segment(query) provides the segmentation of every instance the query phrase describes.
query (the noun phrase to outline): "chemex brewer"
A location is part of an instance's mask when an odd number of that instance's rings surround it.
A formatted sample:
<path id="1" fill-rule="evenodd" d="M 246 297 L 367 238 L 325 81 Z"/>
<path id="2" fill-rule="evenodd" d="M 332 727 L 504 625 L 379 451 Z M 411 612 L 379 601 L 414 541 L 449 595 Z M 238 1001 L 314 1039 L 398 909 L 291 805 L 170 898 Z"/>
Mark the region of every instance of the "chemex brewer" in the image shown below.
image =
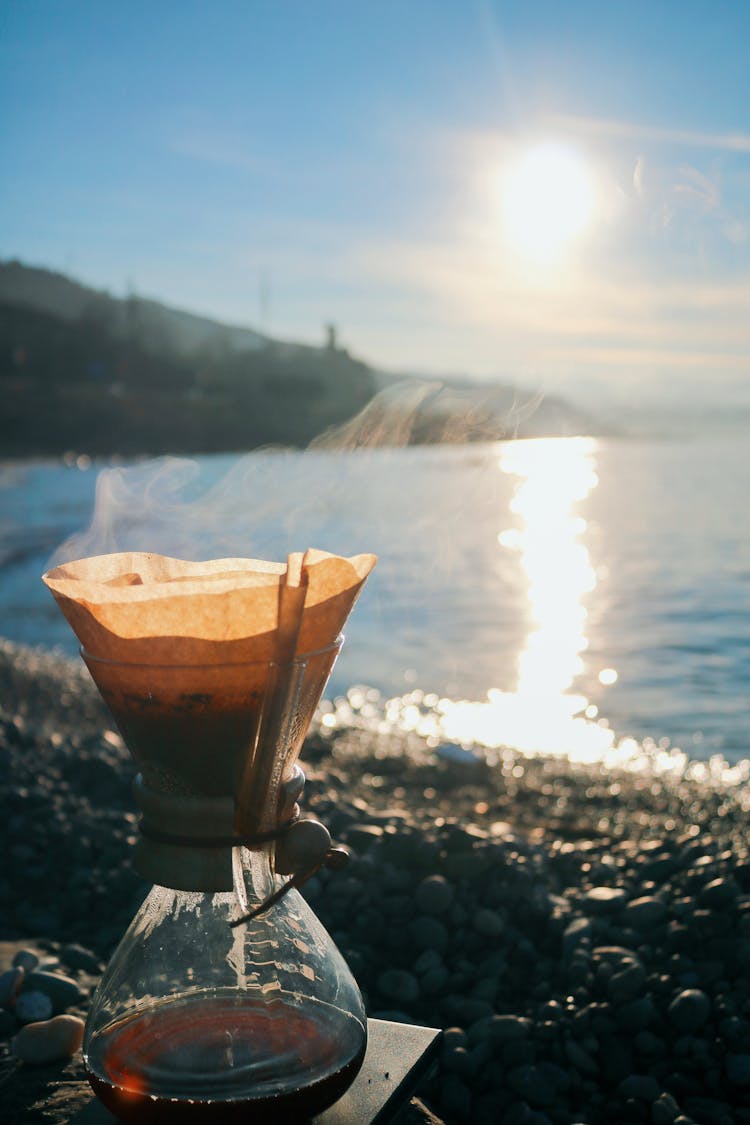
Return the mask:
<path id="1" fill-rule="evenodd" d="M 43 576 L 80 642 L 82 655 L 139 769 L 134 789 L 143 816 L 134 861 L 139 872 L 155 884 L 114 953 L 91 1003 L 82 1052 L 92 1089 L 121 1120 L 139 1122 L 298 1121 L 320 1112 L 339 1098 L 357 1074 L 366 1050 L 367 1023 L 360 991 L 337 948 L 295 887 L 311 870 L 340 858 L 324 828 L 313 821 L 280 820 L 281 795 L 294 787 L 297 755 L 341 645 L 341 629 L 376 559 L 372 554 L 343 558 L 318 551 L 290 555 L 286 564 L 229 558 L 197 564 L 150 554 L 111 554 L 69 562 Z M 275 844 L 281 833 L 307 857 L 307 868 L 284 882 L 275 872 Z"/>

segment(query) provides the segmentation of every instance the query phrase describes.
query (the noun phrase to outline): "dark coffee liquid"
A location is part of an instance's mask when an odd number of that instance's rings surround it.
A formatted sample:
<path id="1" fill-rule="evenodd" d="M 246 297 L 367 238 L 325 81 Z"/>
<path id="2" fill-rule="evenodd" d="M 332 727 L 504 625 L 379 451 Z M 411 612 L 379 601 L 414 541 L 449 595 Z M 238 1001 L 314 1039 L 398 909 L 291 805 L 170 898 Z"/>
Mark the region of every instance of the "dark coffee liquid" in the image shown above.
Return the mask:
<path id="1" fill-rule="evenodd" d="M 95 1093 L 119 1119 L 139 1125 L 234 1122 L 246 1125 L 267 1121 L 302 1122 L 334 1103 L 350 1085 L 363 1063 L 367 1037 L 363 1026 L 354 1016 L 326 1004 L 306 1002 L 304 1009 L 279 998 L 269 1004 L 237 997 L 198 993 L 192 997 L 164 1002 L 108 1027 L 93 1040 L 85 1060 L 89 1081 Z"/>

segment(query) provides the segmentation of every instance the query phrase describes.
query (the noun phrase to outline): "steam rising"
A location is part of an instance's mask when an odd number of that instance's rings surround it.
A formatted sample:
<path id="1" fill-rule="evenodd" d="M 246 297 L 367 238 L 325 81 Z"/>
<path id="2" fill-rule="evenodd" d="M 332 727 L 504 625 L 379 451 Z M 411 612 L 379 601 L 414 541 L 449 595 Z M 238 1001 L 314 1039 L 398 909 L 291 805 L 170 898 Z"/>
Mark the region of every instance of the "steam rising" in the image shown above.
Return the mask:
<path id="1" fill-rule="evenodd" d="M 184 458 L 166 457 L 130 466 L 103 470 L 97 480 L 95 506 L 91 526 L 68 539 L 51 557 L 50 567 L 88 556 L 121 551 L 153 552 L 189 560 L 246 556 L 282 558 L 290 551 L 316 546 L 338 553 L 376 549 L 372 542 L 331 542 L 328 533 L 341 537 L 341 529 L 331 529 L 331 498 L 343 488 L 366 487 L 367 473 L 378 470 L 372 465 L 353 482 L 349 463 L 346 470 L 336 452 L 400 447 L 416 443 L 454 443 L 514 437 L 520 423 L 536 410 L 538 397 L 519 404 L 507 391 L 446 387 L 440 383 L 409 381 L 392 385 L 379 393 L 354 419 L 321 435 L 312 443 L 306 456 L 317 458 L 329 479 L 328 487 L 321 489 L 319 472 L 314 486 L 304 468 L 305 458 L 283 449 L 259 450 L 240 458 L 230 455 L 199 464 Z M 279 472 L 279 459 L 296 458 L 297 472 Z M 274 538 L 258 541 L 257 527 L 275 526 Z M 372 525 L 387 515 L 372 511 Z"/>

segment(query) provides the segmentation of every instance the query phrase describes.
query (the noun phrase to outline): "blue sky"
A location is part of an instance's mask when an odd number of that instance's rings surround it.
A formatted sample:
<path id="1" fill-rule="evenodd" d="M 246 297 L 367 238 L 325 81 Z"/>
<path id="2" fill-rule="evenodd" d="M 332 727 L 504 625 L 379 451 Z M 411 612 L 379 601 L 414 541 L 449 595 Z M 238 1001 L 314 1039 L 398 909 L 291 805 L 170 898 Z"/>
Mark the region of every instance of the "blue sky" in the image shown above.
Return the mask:
<path id="1" fill-rule="evenodd" d="M 636 392 L 643 401 L 686 395 L 705 401 L 750 401 L 750 3 L 666 1 L 617 3 L 465 0 L 277 0 L 270 2 L 98 3 L 6 0 L 0 15 L 0 110 L 4 140 L 0 184 L 0 255 L 55 268 L 118 294 L 128 290 L 289 338 L 317 342 L 329 320 L 355 354 L 391 370 L 509 377 L 527 386 L 617 398 Z M 509 218 L 506 185 L 539 145 L 569 154 L 593 200 L 578 230 L 554 253 L 531 253 L 516 227 L 563 234 L 577 199 L 565 200 L 564 167 L 551 164 L 542 184 L 529 180 L 527 213 Z"/>

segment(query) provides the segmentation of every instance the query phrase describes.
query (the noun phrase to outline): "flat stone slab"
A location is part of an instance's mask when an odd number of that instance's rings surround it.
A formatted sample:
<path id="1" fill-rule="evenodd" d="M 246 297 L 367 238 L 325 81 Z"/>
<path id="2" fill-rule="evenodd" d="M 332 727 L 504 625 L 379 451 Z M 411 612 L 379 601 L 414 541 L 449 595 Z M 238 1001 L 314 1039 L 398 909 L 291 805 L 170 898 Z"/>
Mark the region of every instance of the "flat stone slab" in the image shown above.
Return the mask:
<path id="1" fill-rule="evenodd" d="M 437 1054 L 441 1030 L 368 1018 L 368 1045 L 362 1068 L 349 1090 L 330 1108 L 310 1121 L 316 1125 L 384 1125 L 392 1120 L 414 1091 L 419 1082 L 427 1073 Z M 88 1103 L 70 1118 L 70 1125 L 112 1125 L 118 1120 L 92 1095 Z"/>

